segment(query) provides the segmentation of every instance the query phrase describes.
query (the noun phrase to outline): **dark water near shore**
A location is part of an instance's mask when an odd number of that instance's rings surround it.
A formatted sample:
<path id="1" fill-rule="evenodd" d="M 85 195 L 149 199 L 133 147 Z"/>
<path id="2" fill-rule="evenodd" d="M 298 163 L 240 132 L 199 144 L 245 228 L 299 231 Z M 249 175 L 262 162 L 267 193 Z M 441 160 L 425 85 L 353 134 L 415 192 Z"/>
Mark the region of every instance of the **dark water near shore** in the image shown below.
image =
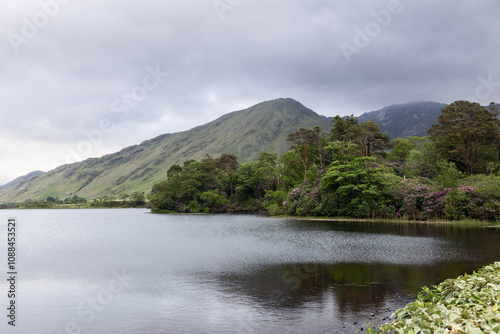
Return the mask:
<path id="1" fill-rule="evenodd" d="M 6 276 L 6 239 L 7 217 L 16 217 L 18 221 L 18 285 L 16 329 L 7 326 L 6 310 L 0 325 L 0 333 L 325 333 L 336 331 L 353 334 L 370 321 L 379 323 L 394 310 L 415 299 L 422 286 L 431 286 L 500 259 L 500 229 L 464 228 L 448 225 L 378 223 L 360 222 L 311 222 L 277 219 L 248 215 L 154 215 L 139 209 L 97 210 L 48 210 L 0 211 L 0 254 Z M 8 302 L 6 281 L 2 280 L 0 287 L 0 307 L 5 310 Z"/>

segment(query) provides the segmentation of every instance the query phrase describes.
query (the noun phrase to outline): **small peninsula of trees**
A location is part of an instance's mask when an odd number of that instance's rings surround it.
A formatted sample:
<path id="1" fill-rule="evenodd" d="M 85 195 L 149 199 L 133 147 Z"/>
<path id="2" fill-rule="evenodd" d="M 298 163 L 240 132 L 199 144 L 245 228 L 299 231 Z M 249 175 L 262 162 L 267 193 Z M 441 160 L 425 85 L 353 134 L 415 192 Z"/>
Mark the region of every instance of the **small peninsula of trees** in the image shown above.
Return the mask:
<path id="1" fill-rule="evenodd" d="M 146 203 L 146 198 L 143 192 L 135 192 L 131 194 L 122 194 L 120 198 L 117 198 L 109 196 L 101 196 L 89 201 L 85 198 L 79 196 L 75 194 L 62 200 L 52 196 L 48 196 L 44 201 L 40 201 L 28 200 L 23 203 L 18 203 L 4 204 L 0 206 L 0 209 L 12 208 L 27 209 L 74 208 L 136 208 L 145 207 Z"/>
<path id="2" fill-rule="evenodd" d="M 290 150 L 281 156 L 263 152 L 254 161 L 239 164 L 236 155 L 207 156 L 200 161 L 188 160 L 182 165 L 173 165 L 168 172 L 168 179 L 155 185 L 149 197 L 153 212 L 212 213 L 235 212 L 268 212 L 273 215 L 320 216 L 370 218 L 398 218 L 428 220 L 437 219 L 457 220 L 467 218 L 490 220 L 500 220 L 500 133 L 499 112 L 493 103 L 487 108 L 465 101 L 457 101 L 443 109 L 437 124 L 428 130 L 430 137 L 415 137 L 390 139 L 373 120 L 360 124 L 355 116 L 334 117 L 327 133 L 318 127 L 311 129 L 302 128 L 288 135 L 287 139 L 291 145 Z"/>

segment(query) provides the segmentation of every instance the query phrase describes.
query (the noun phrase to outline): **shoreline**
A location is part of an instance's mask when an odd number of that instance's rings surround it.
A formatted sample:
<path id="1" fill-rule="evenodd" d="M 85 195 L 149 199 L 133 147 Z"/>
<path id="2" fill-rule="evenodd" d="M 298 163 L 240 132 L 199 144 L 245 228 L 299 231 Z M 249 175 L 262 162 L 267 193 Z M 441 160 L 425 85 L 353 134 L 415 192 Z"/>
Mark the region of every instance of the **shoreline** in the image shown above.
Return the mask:
<path id="1" fill-rule="evenodd" d="M 455 222 L 447 221 L 425 221 L 397 219 L 384 219 L 382 218 L 378 219 L 356 218 L 341 218 L 327 217 L 323 218 L 303 217 L 304 218 L 296 217 L 276 217 L 278 218 L 307 221 L 316 221 L 339 222 L 376 222 L 381 223 L 379 222 L 390 223 L 411 223 L 434 224 L 452 224 Z"/>
<path id="2" fill-rule="evenodd" d="M 442 221 L 435 221 L 429 220 L 425 221 L 421 220 L 390 219 L 378 218 L 373 219 L 363 218 L 347 218 L 325 217 L 305 217 L 283 216 L 269 216 L 272 218 L 276 218 L 283 219 L 304 221 L 319 222 L 355 222 L 388 223 L 420 224 L 423 225 L 461 225 L 463 226 L 468 225 L 481 226 L 489 228 L 500 228 L 500 221 L 491 222 L 489 221 L 474 220 Z"/>
<path id="3" fill-rule="evenodd" d="M 435 221 L 431 220 L 415 220 L 401 219 L 379 218 L 361 218 L 339 217 L 301 217 L 282 215 L 271 216 L 268 212 L 236 212 L 214 213 L 206 213 L 202 212 L 194 213 L 166 212 L 155 212 L 151 211 L 152 214 L 195 215 L 217 215 L 238 214 L 261 215 L 266 215 L 270 218 L 277 219 L 282 219 L 302 221 L 321 222 L 356 222 L 389 223 L 420 224 L 424 225 L 428 224 L 437 225 L 470 225 L 481 226 L 489 228 L 500 228 L 500 221 L 493 222 L 469 219 L 465 220 L 453 221 L 439 220 Z M 82 204 L 57 204 L 46 207 L 26 206 L 28 207 L 0 207 L 0 211 L 5 210 L 38 210 L 83 209 L 122 209 L 126 208 L 133 209 L 151 209 L 147 207 L 121 206 L 112 206 L 106 207 L 98 206 L 94 207 L 87 203 Z"/>

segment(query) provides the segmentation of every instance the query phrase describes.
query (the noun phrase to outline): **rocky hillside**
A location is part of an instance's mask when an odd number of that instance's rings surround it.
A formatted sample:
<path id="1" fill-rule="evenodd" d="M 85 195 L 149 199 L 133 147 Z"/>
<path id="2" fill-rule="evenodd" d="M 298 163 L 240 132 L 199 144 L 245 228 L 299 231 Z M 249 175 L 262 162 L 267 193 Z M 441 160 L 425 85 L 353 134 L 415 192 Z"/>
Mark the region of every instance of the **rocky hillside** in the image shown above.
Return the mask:
<path id="1" fill-rule="evenodd" d="M 400 137 L 403 138 L 411 136 L 417 136 L 419 137 L 427 135 L 427 130 L 431 128 L 432 124 L 436 124 L 441 111 L 448 104 L 426 101 L 424 102 L 416 102 L 389 106 L 375 111 L 365 113 L 358 117 L 359 123 L 364 122 L 372 119 L 381 125 L 381 130 L 393 139 Z"/>
<path id="2" fill-rule="evenodd" d="M 23 182 L 29 179 L 40 175 L 44 173 L 43 171 L 35 171 L 22 176 L 21 176 L 10 182 L 4 185 L 0 186 L 0 194 L 4 193 L 14 188 L 15 188 Z"/>

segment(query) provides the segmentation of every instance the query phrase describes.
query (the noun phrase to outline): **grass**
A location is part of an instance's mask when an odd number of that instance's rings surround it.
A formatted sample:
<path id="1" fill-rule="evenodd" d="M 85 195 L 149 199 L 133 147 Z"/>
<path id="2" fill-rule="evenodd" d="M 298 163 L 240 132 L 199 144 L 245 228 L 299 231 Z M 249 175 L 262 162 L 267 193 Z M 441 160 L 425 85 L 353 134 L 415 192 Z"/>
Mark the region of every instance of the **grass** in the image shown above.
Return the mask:
<path id="1" fill-rule="evenodd" d="M 466 333 L 470 334 L 491 333 L 500 333 L 500 261 L 484 267 L 470 275 L 466 274 L 455 279 L 449 279 L 431 289 L 424 287 L 416 301 L 397 311 L 391 316 L 397 319 L 376 329 L 370 327 L 367 333 L 394 333 L 425 334 L 429 333 L 452 334 Z"/>

